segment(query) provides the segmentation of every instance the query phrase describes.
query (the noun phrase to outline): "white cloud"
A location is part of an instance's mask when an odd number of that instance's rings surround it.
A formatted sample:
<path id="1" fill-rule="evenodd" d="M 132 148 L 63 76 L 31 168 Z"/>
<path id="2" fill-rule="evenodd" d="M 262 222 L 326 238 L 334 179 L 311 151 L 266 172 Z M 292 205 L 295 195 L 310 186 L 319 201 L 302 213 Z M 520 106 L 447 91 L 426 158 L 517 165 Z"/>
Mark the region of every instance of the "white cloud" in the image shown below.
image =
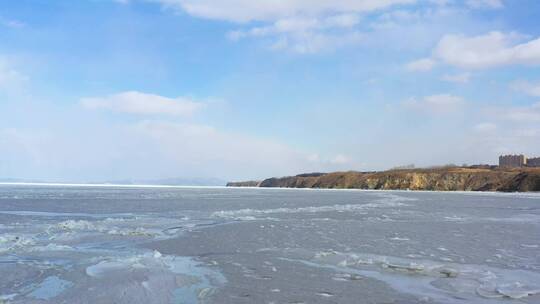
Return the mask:
<path id="1" fill-rule="evenodd" d="M 479 9 L 499 9 L 504 7 L 503 1 L 501 0 L 467 0 L 466 3 L 469 7 Z"/>
<path id="2" fill-rule="evenodd" d="M 411 98 L 402 102 L 401 105 L 409 109 L 424 112 L 428 112 L 434 114 L 447 114 L 455 112 L 463 108 L 466 103 L 464 99 L 460 97 L 447 94 L 438 94 L 424 97 L 420 99 L 415 98 Z"/>
<path id="3" fill-rule="evenodd" d="M 271 25 L 259 27 L 254 27 L 248 30 L 238 30 L 229 33 L 229 37 L 233 39 L 238 39 L 246 37 L 260 37 L 284 33 L 298 33 L 316 30 L 322 30 L 332 28 L 351 28 L 358 24 L 360 19 L 358 15 L 354 14 L 342 14 L 338 15 L 335 15 L 323 18 L 307 17 L 302 17 L 288 18 L 277 20 Z"/>
<path id="4" fill-rule="evenodd" d="M 317 53 L 359 43 L 363 40 L 363 35 L 352 28 L 359 23 L 360 17 L 355 14 L 340 14 L 320 18 L 314 17 L 298 17 L 281 19 L 276 21 L 270 25 L 255 27 L 245 30 L 236 30 L 228 33 L 228 37 L 233 40 L 237 40 L 247 38 L 254 38 L 269 37 L 270 41 L 269 48 L 277 50 L 285 50 L 300 53 Z"/>
<path id="5" fill-rule="evenodd" d="M 149 0 L 160 3 L 166 7 L 175 8 L 186 12 L 191 15 L 202 18 L 223 20 L 235 22 L 266 21 L 274 21 L 291 17 L 306 16 L 319 16 L 331 14 L 371 12 L 377 10 L 384 9 L 397 4 L 411 4 L 416 2 L 416 0 L 292 0 L 286 1 L 264 0 L 255 1 L 249 0 Z"/>
<path id="6" fill-rule="evenodd" d="M 249 0 L 143 0 L 160 3 L 165 7 L 175 9 L 196 17 L 233 22 L 239 24 L 239 29 L 230 32 L 226 35 L 233 41 L 246 38 L 257 39 L 264 39 L 263 44 L 269 49 L 290 51 L 303 54 L 330 51 L 347 46 L 356 45 L 363 41 L 364 35 L 357 29 L 360 19 L 360 14 L 381 10 L 397 5 L 415 4 L 418 0 L 292 0 L 286 1 L 264 0 L 255 1 Z"/>
<path id="7" fill-rule="evenodd" d="M 471 28 L 477 28 L 481 22 L 477 19 L 473 19 L 471 15 L 457 5 L 439 6 L 432 3 L 431 4 L 413 8 L 407 7 L 393 8 L 382 13 L 372 16 L 376 18 L 365 18 L 365 22 L 369 22 L 368 26 L 372 30 L 366 31 L 366 41 L 361 46 L 375 47 L 385 50 L 389 49 L 403 53 L 417 53 L 421 51 L 432 49 L 440 39 L 443 36 L 448 33 L 448 28 L 452 28 L 455 31 L 462 31 L 466 32 Z"/>
<path id="8" fill-rule="evenodd" d="M 536 65 L 540 64 L 540 38 L 521 43 L 517 43 L 524 37 L 514 33 L 507 34 L 495 31 L 484 35 L 469 37 L 462 35 L 445 35 L 439 42 L 434 51 L 434 57 L 448 64 L 464 68 L 487 68 L 499 66 L 519 64 L 524 65 Z"/>
<path id="9" fill-rule="evenodd" d="M 204 107 L 204 103 L 193 101 L 192 99 L 183 97 L 171 98 L 161 96 L 152 94 L 148 94 L 135 91 L 128 91 L 104 97 L 96 97 L 82 98 L 79 103 L 85 108 L 94 110 L 101 109 L 132 114 L 153 115 L 190 116 L 198 110 Z"/>
<path id="10" fill-rule="evenodd" d="M 436 62 L 433 60 L 429 58 L 423 58 L 425 59 L 420 59 L 409 63 L 406 65 L 406 69 L 410 71 L 429 71 L 435 66 Z"/>
<path id="11" fill-rule="evenodd" d="M 375 21 L 371 23 L 371 28 L 382 30 L 395 28 L 399 28 L 405 26 L 410 26 L 416 24 L 423 24 L 427 21 L 430 23 L 438 19 L 444 18 L 457 12 L 455 10 L 441 7 L 433 9 L 431 6 L 424 9 L 396 9 L 380 14 Z"/>
<path id="12" fill-rule="evenodd" d="M 158 3 L 167 8 L 196 17 L 217 20 L 223 20 L 238 24 L 238 28 L 226 34 L 233 42 L 242 39 L 259 39 L 266 48 L 303 53 L 315 53 L 360 44 L 367 45 L 366 41 L 381 43 L 387 48 L 389 44 L 397 48 L 412 48 L 417 46 L 432 45 L 434 39 L 438 39 L 442 30 L 441 24 L 451 22 L 460 24 L 459 28 L 468 28 L 468 21 L 462 3 L 454 5 L 454 0 L 290 0 L 286 1 L 266 0 L 253 1 L 249 0 L 137 0 Z M 363 16 L 376 13 L 380 16 L 369 26 L 376 31 L 368 31 L 361 28 L 360 21 Z M 414 4 L 428 2 L 426 6 L 418 7 Z M 459 15 L 459 21 L 451 16 Z"/>
<path id="13" fill-rule="evenodd" d="M 457 74 L 451 74 L 453 75 L 447 74 L 442 76 L 441 79 L 448 82 L 464 84 L 469 82 L 471 77 L 471 74 L 469 73 L 461 73 Z"/>
<path id="14" fill-rule="evenodd" d="M 524 93 L 531 96 L 540 97 L 540 82 L 535 83 L 523 80 L 519 80 L 512 83 L 511 86 L 513 89 Z"/>

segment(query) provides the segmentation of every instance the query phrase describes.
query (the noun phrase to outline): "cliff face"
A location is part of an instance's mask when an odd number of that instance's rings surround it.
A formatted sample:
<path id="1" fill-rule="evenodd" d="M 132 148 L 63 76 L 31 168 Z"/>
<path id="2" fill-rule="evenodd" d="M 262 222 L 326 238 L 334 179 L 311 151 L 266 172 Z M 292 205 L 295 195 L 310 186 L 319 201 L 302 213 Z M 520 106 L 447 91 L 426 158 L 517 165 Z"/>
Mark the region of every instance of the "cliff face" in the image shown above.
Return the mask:
<path id="1" fill-rule="evenodd" d="M 516 191 L 521 192 L 540 191 L 540 173 L 533 174 L 523 172 L 525 173 L 520 173 L 515 176 L 510 180 L 506 182 L 503 186 L 498 189 L 500 191 L 512 192 Z"/>
<path id="2" fill-rule="evenodd" d="M 439 169 L 418 169 L 363 173 L 359 172 L 339 172 L 324 174 L 304 174 L 296 176 L 277 178 L 270 178 L 252 186 L 259 187 L 319 188 L 351 188 L 362 189 L 425 190 L 452 191 L 540 191 L 540 169 L 488 169 L 466 168 L 441 168 Z M 231 182 L 229 186 L 235 186 Z"/>

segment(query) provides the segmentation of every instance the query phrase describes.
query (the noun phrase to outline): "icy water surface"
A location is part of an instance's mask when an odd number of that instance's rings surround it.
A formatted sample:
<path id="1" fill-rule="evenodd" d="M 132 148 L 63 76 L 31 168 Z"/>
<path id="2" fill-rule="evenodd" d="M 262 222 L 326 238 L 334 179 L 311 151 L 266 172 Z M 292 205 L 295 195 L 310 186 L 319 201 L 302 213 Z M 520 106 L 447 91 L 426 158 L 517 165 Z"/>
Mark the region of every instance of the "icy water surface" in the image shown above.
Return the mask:
<path id="1" fill-rule="evenodd" d="M 22 186 L 0 185 L 0 303 L 540 303 L 540 194 L 448 193 L 310 190 L 278 189 L 171 188 Z"/>

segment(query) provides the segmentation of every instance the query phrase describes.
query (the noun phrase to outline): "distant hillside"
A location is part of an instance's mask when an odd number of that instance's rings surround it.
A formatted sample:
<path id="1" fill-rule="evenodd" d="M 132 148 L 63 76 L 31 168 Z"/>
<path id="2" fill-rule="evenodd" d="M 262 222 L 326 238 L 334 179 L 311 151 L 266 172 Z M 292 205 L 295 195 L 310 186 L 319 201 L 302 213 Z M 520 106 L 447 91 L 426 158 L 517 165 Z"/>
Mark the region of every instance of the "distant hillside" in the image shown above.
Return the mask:
<path id="1" fill-rule="evenodd" d="M 408 190 L 458 191 L 493 191 L 516 192 L 540 191 L 540 168 L 522 168 L 516 169 L 490 168 L 448 167 L 450 168 L 392 170 L 379 172 L 345 172 L 302 174 L 295 176 L 266 179 L 262 181 L 236 182 L 227 183 L 227 186 L 234 187 L 242 186 L 251 187 L 275 187 L 298 188 L 330 188 Z"/>

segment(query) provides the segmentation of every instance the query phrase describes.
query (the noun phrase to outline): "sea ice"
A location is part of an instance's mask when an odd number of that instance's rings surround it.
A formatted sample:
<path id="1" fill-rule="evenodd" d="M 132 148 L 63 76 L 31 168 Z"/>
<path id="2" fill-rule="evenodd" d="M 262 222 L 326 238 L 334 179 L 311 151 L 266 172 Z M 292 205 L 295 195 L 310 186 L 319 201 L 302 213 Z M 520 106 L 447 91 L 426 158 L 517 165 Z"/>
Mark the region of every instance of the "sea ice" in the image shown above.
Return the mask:
<path id="1" fill-rule="evenodd" d="M 64 290 L 73 286 L 73 283 L 62 279 L 56 276 L 49 276 L 44 280 L 40 283 L 27 295 L 36 299 L 49 300 L 61 294 Z"/>
<path id="2" fill-rule="evenodd" d="M 325 267 L 336 267 L 341 271 L 349 271 L 349 275 L 362 275 L 387 282 L 395 288 L 404 292 L 427 296 L 446 302 L 455 302 L 446 297 L 445 290 L 451 291 L 460 296 L 471 300 L 475 299 L 475 295 L 485 298 L 506 298 L 519 299 L 540 293 L 540 274 L 522 270 L 509 270 L 477 265 L 450 263 L 441 263 L 427 260 L 399 258 L 395 257 L 367 254 L 337 252 L 333 250 L 314 253 L 312 261 L 300 260 L 309 265 Z M 335 280 L 345 280 L 344 275 L 334 277 Z M 477 297 L 475 301 L 480 301 Z"/>

